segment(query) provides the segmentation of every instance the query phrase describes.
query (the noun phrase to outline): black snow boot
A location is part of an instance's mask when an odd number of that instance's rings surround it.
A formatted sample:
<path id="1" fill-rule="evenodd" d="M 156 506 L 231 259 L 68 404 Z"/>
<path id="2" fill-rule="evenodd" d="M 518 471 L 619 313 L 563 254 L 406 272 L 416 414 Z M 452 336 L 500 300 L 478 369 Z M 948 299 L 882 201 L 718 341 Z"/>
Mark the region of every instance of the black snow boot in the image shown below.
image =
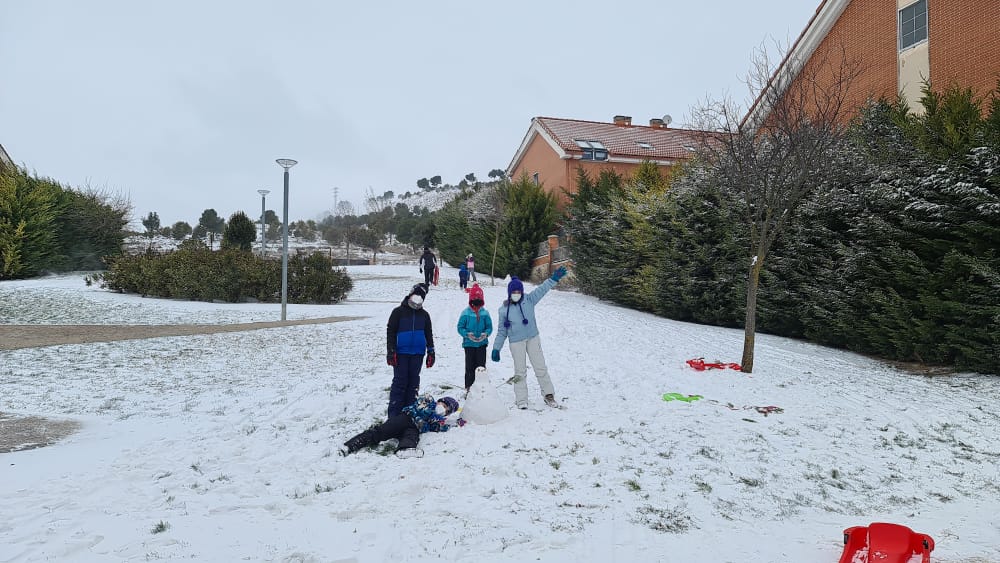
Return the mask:
<path id="1" fill-rule="evenodd" d="M 344 443 L 344 448 L 341 449 L 341 454 L 345 456 L 366 447 L 374 445 L 378 443 L 378 433 L 375 428 L 371 428 L 350 439 Z"/>

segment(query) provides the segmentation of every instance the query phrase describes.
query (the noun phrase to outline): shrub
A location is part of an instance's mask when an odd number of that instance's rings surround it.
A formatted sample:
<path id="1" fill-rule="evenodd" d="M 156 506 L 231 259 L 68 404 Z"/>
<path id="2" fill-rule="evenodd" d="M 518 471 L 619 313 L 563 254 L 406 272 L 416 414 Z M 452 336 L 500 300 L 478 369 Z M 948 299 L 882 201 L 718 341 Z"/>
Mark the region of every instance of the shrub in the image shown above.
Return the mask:
<path id="1" fill-rule="evenodd" d="M 264 302 L 280 302 L 281 278 L 281 260 L 265 259 L 250 253 L 231 248 L 212 251 L 201 240 L 191 239 L 181 244 L 176 251 L 164 253 L 148 250 L 141 254 L 110 258 L 107 271 L 95 276 L 101 287 L 115 291 L 158 297 L 205 301 L 239 302 L 253 300 Z M 353 286 L 351 279 L 343 268 L 334 268 L 332 260 L 323 253 L 305 254 L 301 252 L 289 256 L 288 275 L 288 303 L 334 303 L 344 299 Z"/>

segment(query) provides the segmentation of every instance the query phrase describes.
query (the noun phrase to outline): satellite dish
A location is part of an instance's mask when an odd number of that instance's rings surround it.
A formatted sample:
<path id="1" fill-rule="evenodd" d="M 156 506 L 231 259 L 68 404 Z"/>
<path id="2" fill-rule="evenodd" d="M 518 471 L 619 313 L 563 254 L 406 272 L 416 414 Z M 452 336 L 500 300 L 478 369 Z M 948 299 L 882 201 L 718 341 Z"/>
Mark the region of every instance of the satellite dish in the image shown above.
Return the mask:
<path id="1" fill-rule="evenodd" d="M 664 125 L 668 125 L 672 122 L 672 118 L 669 114 L 665 114 L 662 118 Z"/>

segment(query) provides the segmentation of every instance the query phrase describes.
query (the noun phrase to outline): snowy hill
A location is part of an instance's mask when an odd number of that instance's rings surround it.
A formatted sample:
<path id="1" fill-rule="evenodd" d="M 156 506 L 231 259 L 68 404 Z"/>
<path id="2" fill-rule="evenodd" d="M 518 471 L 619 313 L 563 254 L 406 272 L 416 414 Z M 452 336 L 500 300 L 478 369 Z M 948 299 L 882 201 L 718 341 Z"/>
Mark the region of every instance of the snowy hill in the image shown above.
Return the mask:
<path id="1" fill-rule="evenodd" d="M 350 267 L 356 288 L 345 302 L 330 306 L 288 306 L 288 318 L 361 317 L 348 321 L 243 332 L 0 351 L 0 411 L 80 420 L 83 430 L 50 447 L 0 455 L 0 562 L 169 560 L 381 563 L 387 561 L 590 562 L 832 563 L 840 558 L 843 528 L 879 521 L 897 522 L 934 537 L 934 563 L 1000 562 L 1000 472 L 998 466 L 1000 379 L 972 374 L 929 377 L 911 375 L 869 358 L 791 340 L 759 335 L 754 374 L 729 370 L 695 371 L 684 362 L 692 358 L 738 362 L 743 336 L 739 331 L 676 322 L 616 307 L 573 292 L 551 291 L 537 307 L 544 352 L 563 410 L 545 408 L 529 370 L 530 410 L 513 410 L 500 422 L 421 436 L 424 458 L 403 460 L 366 450 L 345 459 L 335 454 L 341 442 L 384 417 L 391 372 L 384 360 L 386 317 L 420 278 L 413 266 Z M 279 305 L 191 303 L 114 294 L 84 285 L 80 276 L 0 283 L 3 323 L 231 323 L 278 319 Z M 422 391 L 461 398 L 464 359 L 455 325 L 467 301 L 451 268 L 425 302 L 435 326 L 437 364 L 422 373 Z M 487 363 L 502 399 L 512 408 L 511 357 L 505 347 L 500 364 Z M 482 280 L 493 321 L 506 289 Z"/>
<path id="2" fill-rule="evenodd" d="M 439 189 L 431 191 L 412 191 L 408 197 L 403 194 L 395 194 L 392 204 L 394 206 L 398 203 L 405 203 L 411 210 L 417 207 L 424 207 L 431 211 L 437 211 L 460 194 L 459 188 L 452 186 L 445 186 Z"/>

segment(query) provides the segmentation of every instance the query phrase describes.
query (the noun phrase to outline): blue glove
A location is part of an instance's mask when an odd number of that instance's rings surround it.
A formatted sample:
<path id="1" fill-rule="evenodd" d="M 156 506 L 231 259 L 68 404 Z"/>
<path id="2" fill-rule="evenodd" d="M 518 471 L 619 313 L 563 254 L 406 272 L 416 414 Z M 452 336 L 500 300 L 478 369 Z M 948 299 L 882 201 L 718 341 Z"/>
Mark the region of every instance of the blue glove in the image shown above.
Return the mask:
<path id="1" fill-rule="evenodd" d="M 552 274 L 551 279 L 558 282 L 566 275 L 567 271 L 565 266 L 561 266 Z"/>
<path id="2" fill-rule="evenodd" d="M 492 361 L 497 362 L 501 361 L 500 360 L 500 351 L 496 349 L 493 349 L 491 357 Z"/>

